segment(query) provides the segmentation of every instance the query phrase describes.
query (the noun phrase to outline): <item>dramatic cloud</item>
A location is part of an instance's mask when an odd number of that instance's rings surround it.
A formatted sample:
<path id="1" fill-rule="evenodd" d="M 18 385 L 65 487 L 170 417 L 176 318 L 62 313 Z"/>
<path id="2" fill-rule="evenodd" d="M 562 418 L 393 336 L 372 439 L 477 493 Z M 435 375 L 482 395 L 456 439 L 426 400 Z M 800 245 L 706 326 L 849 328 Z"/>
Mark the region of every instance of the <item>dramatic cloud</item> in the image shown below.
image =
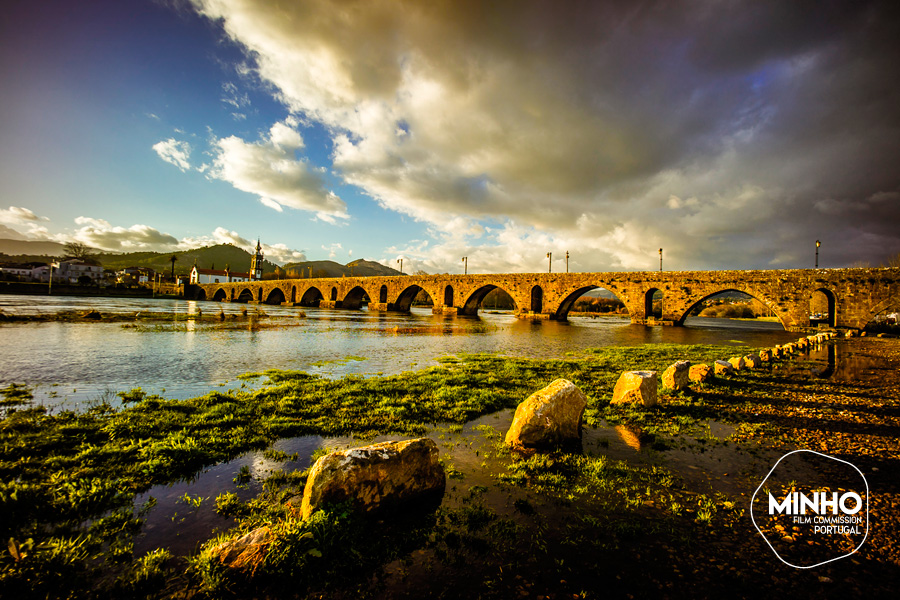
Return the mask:
<path id="1" fill-rule="evenodd" d="M 36 215 L 32 210 L 22 207 L 11 206 L 7 209 L 0 209 L 0 224 L 16 225 L 25 228 L 25 232 L 4 225 L 0 225 L 0 237 L 7 239 L 26 240 L 39 240 L 48 239 L 49 235 L 48 229 L 39 223 L 50 221 L 49 218 Z"/>
<path id="2" fill-rule="evenodd" d="M 156 229 L 146 225 L 134 225 L 128 228 L 113 226 L 105 220 L 80 216 L 75 219 L 75 224 L 82 226 L 69 235 L 57 235 L 59 241 L 76 241 L 101 250 L 117 252 L 152 251 L 166 251 L 176 248 L 179 243 L 177 239 L 168 234 L 162 233 Z"/>
<path id="3" fill-rule="evenodd" d="M 189 160 L 191 151 L 191 147 L 188 142 L 178 141 L 173 138 L 169 138 L 152 146 L 152 149 L 165 161 L 177 167 L 183 172 L 192 169 Z"/>
<path id="4" fill-rule="evenodd" d="M 45 221 L 50 220 L 45 217 L 39 217 L 34 212 L 29 209 L 21 207 L 10 206 L 8 209 L 0 209 L 0 223 L 13 224 L 28 224 L 32 222 Z"/>
<path id="5" fill-rule="evenodd" d="M 220 23 L 228 35 L 247 49 L 248 61 L 297 117 L 321 122 L 332 133 L 334 170 L 383 206 L 431 224 L 436 239 L 421 251 L 435 264 L 445 264 L 438 251 L 490 255 L 510 269 L 531 269 L 546 252 L 574 251 L 585 268 L 653 268 L 662 246 L 672 268 L 809 266 L 813 240 L 822 238 L 835 266 L 900 251 L 900 168 L 900 83 L 894 75 L 900 56 L 900 20 L 896 2 L 602 2 L 573 5 L 547 2 L 381 1 L 340 3 L 324 0 L 282 4 L 278 11 L 262 0 L 191 0 L 197 11 Z M 271 136 L 253 145 L 233 137 L 218 141 L 217 176 L 272 203 L 343 216 L 344 203 L 323 191 L 320 178 L 292 154 L 300 145 L 279 145 Z"/>
<path id="6" fill-rule="evenodd" d="M 229 182 L 237 189 L 259 196 L 260 202 L 281 212 L 281 206 L 315 212 L 319 219 L 333 223 L 339 218 L 344 219 L 348 217 L 345 203 L 333 193 L 326 189 L 322 173 L 302 159 L 297 159 L 295 152 L 305 147 L 300 133 L 296 131 L 296 121 L 290 118 L 286 122 L 273 125 L 267 135 L 257 142 L 249 143 L 235 136 L 215 140 L 214 145 L 215 158 L 209 172 L 210 176 Z"/>

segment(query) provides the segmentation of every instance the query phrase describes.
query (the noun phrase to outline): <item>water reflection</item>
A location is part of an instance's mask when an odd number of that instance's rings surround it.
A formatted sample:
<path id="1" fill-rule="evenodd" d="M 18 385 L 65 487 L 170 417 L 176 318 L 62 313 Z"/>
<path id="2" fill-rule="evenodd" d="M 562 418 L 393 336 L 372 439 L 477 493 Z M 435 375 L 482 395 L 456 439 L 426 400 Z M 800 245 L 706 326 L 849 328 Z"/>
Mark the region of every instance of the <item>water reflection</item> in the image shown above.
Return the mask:
<path id="1" fill-rule="evenodd" d="M 3 324 L 0 328 L 0 352 L 5 357 L 0 367 L 0 383 L 20 382 L 38 386 L 35 398 L 51 407 L 76 405 L 95 398 L 107 388 L 123 392 L 136 387 L 171 398 L 185 398 L 203 394 L 242 374 L 270 369 L 297 369 L 330 377 L 357 374 L 395 373 L 434 365 L 440 356 L 470 352 L 481 352 L 537 358 L 557 358 L 592 347 L 654 343 L 693 343 L 761 346 L 789 342 L 797 336 L 783 331 L 777 323 L 724 322 L 712 319 L 688 319 L 686 327 L 648 327 L 631 325 L 627 317 L 573 318 L 566 322 L 519 320 L 509 311 L 489 311 L 473 317 L 432 314 L 429 308 L 415 308 L 409 314 L 269 306 L 251 307 L 241 304 L 171 300 L 0 296 L 0 310 L 9 313 L 46 313 L 95 309 L 104 314 L 162 313 L 203 317 L 173 321 L 74 323 L 59 322 Z M 366 360 L 345 361 L 348 356 L 362 357 Z"/>

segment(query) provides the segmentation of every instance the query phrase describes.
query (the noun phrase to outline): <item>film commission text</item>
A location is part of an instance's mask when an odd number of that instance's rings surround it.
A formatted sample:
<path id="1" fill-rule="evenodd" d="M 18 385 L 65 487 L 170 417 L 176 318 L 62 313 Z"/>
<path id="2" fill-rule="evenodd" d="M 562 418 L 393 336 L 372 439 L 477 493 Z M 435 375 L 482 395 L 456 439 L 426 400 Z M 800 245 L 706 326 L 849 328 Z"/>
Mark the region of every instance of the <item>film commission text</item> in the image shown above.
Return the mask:
<path id="1" fill-rule="evenodd" d="M 848 526 L 862 523 L 862 517 L 856 516 L 863 504 L 860 496 L 854 492 L 846 492 L 839 497 L 838 492 L 832 492 L 829 500 L 828 492 L 814 492 L 811 497 L 799 492 L 793 492 L 786 495 L 784 499 L 779 503 L 773 495 L 769 493 L 769 515 L 780 514 L 795 515 L 793 520 L 797 523 L 814 523 L 814 533 L 823 534 L 858 534 L 860 530 L 856 527 Z M 817 516 L 803 518 L 797 515 L 807 515 L 807 510 Z M 852 501 L 852 506 L 848 506 L 848 501 Z"/>

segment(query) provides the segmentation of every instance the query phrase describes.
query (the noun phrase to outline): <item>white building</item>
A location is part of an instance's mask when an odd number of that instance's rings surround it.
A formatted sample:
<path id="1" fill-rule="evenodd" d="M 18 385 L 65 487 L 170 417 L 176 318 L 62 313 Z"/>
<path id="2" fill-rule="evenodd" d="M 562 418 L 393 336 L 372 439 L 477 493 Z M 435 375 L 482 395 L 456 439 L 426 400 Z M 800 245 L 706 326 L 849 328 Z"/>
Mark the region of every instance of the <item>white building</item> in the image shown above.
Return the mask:
<path id="1" fill-rule="evenodd" d="M 197 284 L 219 283 L 240 282 L 250 281 L 250 273 L 234 272 L 227 268 L 225 270 L 201 269 L 195 265 L 192 269 L 190 276 L 190 284 Z"/>

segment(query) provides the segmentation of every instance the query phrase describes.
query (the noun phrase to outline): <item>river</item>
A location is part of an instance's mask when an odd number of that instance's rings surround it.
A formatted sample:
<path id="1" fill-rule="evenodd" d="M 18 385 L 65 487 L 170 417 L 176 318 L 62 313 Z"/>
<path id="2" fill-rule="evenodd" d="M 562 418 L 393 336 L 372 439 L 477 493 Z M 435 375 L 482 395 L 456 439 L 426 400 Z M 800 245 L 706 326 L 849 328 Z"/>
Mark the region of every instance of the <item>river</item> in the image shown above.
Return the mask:
<path id="1" fill-rule="evenodd" d="M 430 308 L 413 308 L 409 314 L 274 306 L 176 300 L 1 295 L 0 312 L 9 315 L 31 315 L 96 310 L 103 314 L 133 315 L 139 312 L 178 316 L 180 320 L 105 322 L 16 322 L 0 324 L 0 386 L 21 382 L 33 388 L 36 401 L 53 410 L 78 408 L 94 401 L 114 398 L 116 392 L 138 388 L 170 398 L 187 398 L 218 389 L 244 385 L 236 376 L 268 369 L 297 369 L 326 376 L 390 374 L 434 365 L 440 356 L 480 352 L 536 358 L 556 358 L 591 347 L 653 343 L 712 344 L 763 346 L 789 342 L 797 338 L 774 322 L 695 318 L 688 319 L 685 327 L 651 327 L 631 325 L 627 317 L 573 317 L 567 322 L 542 321 L 532 322 L 515 318 L 510 312 L 482 310 L 477 317 L 431 315 Z M 222 310 L 225 320 L 216 317 Z"/>

